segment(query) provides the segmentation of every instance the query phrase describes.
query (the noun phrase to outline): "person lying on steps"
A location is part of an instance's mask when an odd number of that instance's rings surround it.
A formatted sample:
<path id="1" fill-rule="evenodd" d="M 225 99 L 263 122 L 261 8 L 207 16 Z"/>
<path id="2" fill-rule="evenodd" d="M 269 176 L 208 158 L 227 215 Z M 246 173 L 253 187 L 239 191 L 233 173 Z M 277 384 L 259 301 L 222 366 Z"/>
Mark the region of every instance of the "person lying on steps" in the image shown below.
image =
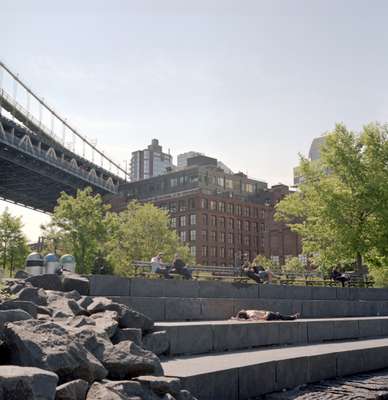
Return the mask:
<path id="1" fill-rule="evenodd" d="M 298 319 L 301 314 L 297 313 L 290 315 L 281 314 L 277 312 L 275 312 L 264 310 L 240 310 L 235 317 L 230 318 L 236 320 L 252 320 L 250 321 L 258 320 L 262 320 L 271 321 L 278 320 L 289 321 Z"/>

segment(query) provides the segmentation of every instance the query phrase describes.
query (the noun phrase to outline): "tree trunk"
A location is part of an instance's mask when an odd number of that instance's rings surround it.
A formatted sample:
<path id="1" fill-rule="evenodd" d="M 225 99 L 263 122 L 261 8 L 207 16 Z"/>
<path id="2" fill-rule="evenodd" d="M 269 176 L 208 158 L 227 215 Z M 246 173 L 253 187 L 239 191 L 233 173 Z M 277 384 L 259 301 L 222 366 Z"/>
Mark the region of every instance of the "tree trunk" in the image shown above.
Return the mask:
<path id="1" fill-rule="evenodd" d="M 356 269 L 358 273 L 362 273 L 363 262 L 361 253 L 359 252 L 357 252 L 356 257 Z"/>

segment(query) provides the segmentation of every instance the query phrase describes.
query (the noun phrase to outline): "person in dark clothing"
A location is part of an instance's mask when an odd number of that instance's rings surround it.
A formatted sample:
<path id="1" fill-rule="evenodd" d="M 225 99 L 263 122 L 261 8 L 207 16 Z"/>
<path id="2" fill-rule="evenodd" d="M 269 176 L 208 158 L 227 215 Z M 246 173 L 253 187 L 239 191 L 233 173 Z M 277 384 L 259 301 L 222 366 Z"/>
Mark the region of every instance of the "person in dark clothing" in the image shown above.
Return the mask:
<path id="1" fill-rule="evenodd" d="M 335 281 L 341 282 L 342 287 L 345 287 L 345 283 L 349 281 L 349 277 L 347 275 L 340 272 L 337 267 L 334 267 L 331 274 L 331 278 Z"/>
<path id="2" fill-rule="evenodd" d="M 177 253 L 174 258 L 171 268 L 170 272 L 172 273 L 176 273 L 181 275 L 186 279 L 192 279 L 192 273 L 190 269 L 189 269 L 181 258 L 178 253 Z"/>
<path id="3" fill-rule="evenodd" d="M 269 270 L 265 270 L 262 266 L 251 265 L 248 258 L 244 256 L 244 261 L 242 266 L 242 270 L 245 275 L 259 284 L 265 282 L 271 282 L 273 277 L 273 273 Z"/>
<path id="4" fill-rule="evenodd" d="M 264 310 L 241 310 L 237 313 L 236 317 L 232 317 L 232 319 L 243 320 L 261 320 L 272 321 L 277 320 L 288 321 L 295 320 L 299 318 L 299 313 L 294 314 L 290 315 L 281 314 L 277 312 L 275 312 Z"/>

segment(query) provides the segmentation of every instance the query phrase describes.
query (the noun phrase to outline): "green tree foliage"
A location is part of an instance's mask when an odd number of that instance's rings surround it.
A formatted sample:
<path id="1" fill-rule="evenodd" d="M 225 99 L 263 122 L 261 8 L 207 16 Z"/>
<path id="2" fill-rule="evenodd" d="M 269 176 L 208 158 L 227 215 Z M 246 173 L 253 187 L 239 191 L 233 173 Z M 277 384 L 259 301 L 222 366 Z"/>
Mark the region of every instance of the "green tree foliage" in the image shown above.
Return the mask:
<path id="1" fill-rule="evenodd" d="M 100 249 L 106 238 L 107 232 L 107 213 L 110 207 L 104 204 L 100 195 L 93 195 L 90 187 L 83 190 L 78 190 L 75 198 L 63 192 L 62 192 L 55 208 L 50 226 L 52 233 L 58 240 L 62 240 L 62 245 L 68 248 L 76 259 L 78 272 L 83 273 L 87 273 L 91 271 L 95 259 Z"/>
<path id="2" fill-rule="evenodd" d="M 0 259 L 1 265 L 4 271 L 9 271 L 11 277 L 15 269 L 22 268 L 29 251 L 26 238 L 22 231 L 23 224 L 20 217 L 13 217 L 6 208 L 4 212 L 0 216 Z"/>
<path id="3" fill-rule="evenodd" d="M 377 261 L 388 257 L 388 152 L 387 127 L 376 124 L 371 124 L 364 127 L 360 135 L 350 131 L 343 125 L 337 125 L 334 131 L 327 135 L 327 139 L 321 150 L 321 161 L 311 162 L 301 157 L 299 169 L 304 180 L 298 191 L 288 196 L 277 205 L 275 218 L 286 223 L 302 237 L 304 253 L 313 257 L 316 264 L 327 268 L 335 264 L 354 262 L 359 269 L 364 261 L 369 261 L 370 265 L 375 265 Z"/>
<path id="4" fill-rule="evenodd" d="M 134 260 L 144 260 L 148 261 L 159 252 L 164 252 L 164 261 L 171 261 L 177 251 L 187 263 L 192 261 L 188 247 L 181 243 L 175 231 L 170 228 L 169 216 L 167 212 L 156 207 L 150 203 L 142 204 L 135 202 L 130 202 L 125 210 L 119 214 L 109 214 L 109 239 L 106 244 L 106 254 L 108 254 L 108 259 L 113 266 L 116 272 L 123 275 L 131 275 L 132 271 L 132 264 Z"/>
<path id="5" fill-rule="evenodd" d="M 45 254 L 49 253 L 60 254 L 72 253 L 72 249 L 68 239 L 69 238 L 65 231 L 61 229 L 52 222 L 51 220 L 48 224 L 40 226 L 41 230 L 41 234 L 43 241 L 43 245 L 42 252 Z"/>
<path id="6" fill-rule="evenodd" d="M 306 271 L 305 267 L 298 257 L 290 257 L 286 262 L 284 266 L 282 267 L 283 271 L 288 272 L 292 272 L 301 273 Z"/>
<path id="7" fill-rule="evenodd" d="M 264 255 L 258 254 L 253 261 L 253 264 L 259 266 L 259 265 L 265 268 L 266 269 L 274 269 L 276 266 L 272 261 L 271 259 L 266 257 Z"/>

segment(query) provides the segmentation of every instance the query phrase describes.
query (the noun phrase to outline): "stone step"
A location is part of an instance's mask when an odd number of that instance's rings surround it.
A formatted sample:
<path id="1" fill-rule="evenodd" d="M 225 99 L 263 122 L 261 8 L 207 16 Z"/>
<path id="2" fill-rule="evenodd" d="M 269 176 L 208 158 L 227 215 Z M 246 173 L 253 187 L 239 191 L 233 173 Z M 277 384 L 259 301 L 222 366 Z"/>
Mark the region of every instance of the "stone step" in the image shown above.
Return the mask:
<path id="1" fill-rule="evenodd" d="M 268 346 L 293 345 L 343 340 L 373 338 L 388 336 L 388 317 L 366 317 L 360 318 L 310 319 L 301 319 L 294 321 L 232 321 L 180 322 L 160 323 L 156 324 L 157 330 L 165 330 L 169 333 L 170 345 L 169 356 L 199 354 L 215 352 L 231 351 Z"/>
<path id="2" fill-rule="evenodd" d="M 201 400 L 212 400 L 216 399 L 231 400 L 243 400 L 257 397 L 264 394 L 295 387 L 302 384 L 317 382 L 322 380 L 381 369 L 388 367 L 388 338 L 339 342 L 278 348 L 251 350 L 187 357 L 179 357 L 163 361 L 163 367 L 166 375 L 172 377 L 179 377 L 182 381 L 183 386 Z"/>
<path id="3" fill-rule="evenodd" d="M 299 312 L 303 318 L 325 318 L 348 317 L 377 316 L 388 316 L 388 301 L 340 300 L 288 300 L 284 299 L 218 298 L 152 297 L 113 296 L 108 296 L 113 300 L 127 305 L 147 315 L 157 321 L 190 321 L 213 320 L 223 320 L 228 319 L 242 309 L 263 309 L 288 314 Z"/>
<path id="4" fill-rule="evenodd" d="M 250 298 L 255 299 L 260 298 L 264 299 L 335 300 L 377 300 L 388 301 L 388 289 L 360 288 L 327 287 L 311 286 L 280 285 L 248 283 L 236 283 L 215 281 L 179 280 L 128 278 L 105 275 L 93 275 L 89 277 L 90 283 L 90 296 L 121 296 L 144 297 L 167 297 L 190 298 L 232 298 L 239 299 Z"/>

